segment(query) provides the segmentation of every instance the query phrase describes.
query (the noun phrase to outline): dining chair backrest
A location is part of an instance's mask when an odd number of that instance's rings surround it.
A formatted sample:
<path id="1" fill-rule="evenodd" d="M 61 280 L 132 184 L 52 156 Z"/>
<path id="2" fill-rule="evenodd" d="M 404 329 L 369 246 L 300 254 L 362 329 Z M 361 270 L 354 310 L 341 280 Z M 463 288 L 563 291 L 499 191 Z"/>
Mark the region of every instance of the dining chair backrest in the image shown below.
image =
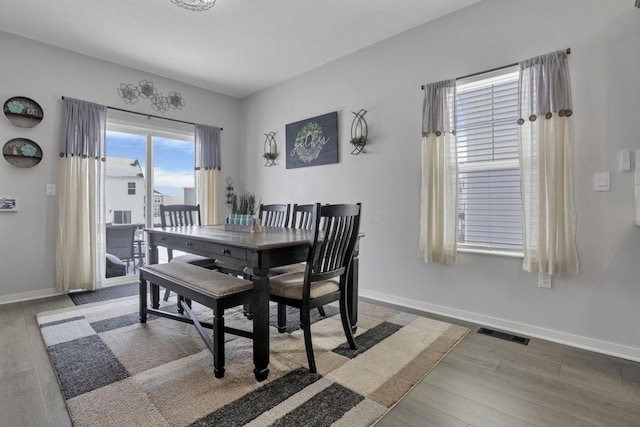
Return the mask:
<path id="1" fill-rule="evenodd" d="M 259 216 L 262 226 L 273 227 L 285 227 L 288 225 L 291 205 L 287 204 L 272 204 L 268 205 L 260 204 L 259 211 Z"/>
<path id="2" fill-rule="evenodd" d="M 160 204 L 161 227 L 174 226 L 186 226 L 201 225 L 200 205 L 164 205 Z"/>
<path id="3" fill-rule="evenodd" d="M 292 210 L 290 228 L 303 229 L 311 230 L 314 225 L 314 215 L 313 217 L 314 204 L 308 204 L 302 205 L 294 204 Z"/>
<path id="4" fill-rule="evenodd" d="M 106 225 L 106 252 L 117 257 L 121 260 L 134 260 L 134 241 L 136 225 L 124 224 L 122 225 Z"/>
<path id="5" fill-rule="evenodd" d="M 350 204 L 322 205 L 317 203 L 314 208 L 317 212 L 313 229 L 305 274 L 305 285 L 303 291 L 304 297 L 308 298 L 310 291 L 310 282 L 325 280 L 345 274 L 353 257 L 359 231 L 361 204 Z"/>

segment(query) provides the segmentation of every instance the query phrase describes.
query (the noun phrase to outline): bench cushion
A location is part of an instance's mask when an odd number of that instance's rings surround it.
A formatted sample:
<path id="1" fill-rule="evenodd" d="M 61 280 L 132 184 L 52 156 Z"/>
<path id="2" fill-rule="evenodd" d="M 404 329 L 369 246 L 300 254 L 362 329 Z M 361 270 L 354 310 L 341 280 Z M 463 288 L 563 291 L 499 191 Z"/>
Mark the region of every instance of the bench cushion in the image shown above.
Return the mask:
<path id="1" fill-rule="evenodd" d="M 148 271 L 152 273 L 158 273 L 175 279 L 215 297 L 221 297 L 237 293 L 251 290 L 253 286 L 251 281 L 225 274 L 186 263 L 178 262 L 172 262 L 163 264 L 151 264 L 140 269 L 143 271 Z"/>

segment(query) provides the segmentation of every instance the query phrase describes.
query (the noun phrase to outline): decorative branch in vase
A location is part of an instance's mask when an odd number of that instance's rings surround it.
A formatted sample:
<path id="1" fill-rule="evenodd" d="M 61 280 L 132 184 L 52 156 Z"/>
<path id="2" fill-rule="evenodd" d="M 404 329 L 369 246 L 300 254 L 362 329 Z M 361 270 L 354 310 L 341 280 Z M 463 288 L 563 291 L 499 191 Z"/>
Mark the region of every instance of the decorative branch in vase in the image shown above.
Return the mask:
<path id="1" fill-rule="evenodd" d="M 256 197 L 254 193 L 247 192 L 239 196 L 236 194 L 233 195 L 232 200 L 232 214 L 249 215 L 255 215 L 260 202 L 256 203 Z"/>
<path id="2" fill-rule="evenodd" d="M 257 201 L 254 193 L 246 192 L 239 196 L 235 193 L 232 197 L 232 213 L 226 223 L 233 225 L 248 226 L 252 226 L 260 201 Z"/>

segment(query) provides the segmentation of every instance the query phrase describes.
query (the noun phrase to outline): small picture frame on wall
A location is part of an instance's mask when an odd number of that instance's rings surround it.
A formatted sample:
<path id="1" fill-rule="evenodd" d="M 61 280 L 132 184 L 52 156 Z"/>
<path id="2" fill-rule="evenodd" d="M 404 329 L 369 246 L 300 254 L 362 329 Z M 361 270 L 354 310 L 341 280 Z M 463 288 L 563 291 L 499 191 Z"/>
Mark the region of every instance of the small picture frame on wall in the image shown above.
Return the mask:
<path id="1" fill-rule="evenodd" d="M 17 212 L 17 205 L 16 200 L 15 198 L 5 197 L 1 197 L 0 195 L 0 212 Z"/>

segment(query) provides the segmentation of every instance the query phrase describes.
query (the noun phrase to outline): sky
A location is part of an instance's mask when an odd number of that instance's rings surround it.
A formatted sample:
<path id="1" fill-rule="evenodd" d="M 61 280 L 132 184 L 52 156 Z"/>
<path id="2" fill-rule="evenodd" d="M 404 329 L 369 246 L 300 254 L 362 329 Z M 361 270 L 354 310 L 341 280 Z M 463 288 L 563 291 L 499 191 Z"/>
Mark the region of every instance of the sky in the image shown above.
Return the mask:
<path id="1" fill-rule="evenodd" d="M 166 195 L 177 196 L 183 196 L 183 187 L 194 187 L 194 142 L 154 137 L 154 190 Z M 106 156 L 137 159 L 146 175 L 145 135 L 139 135 L 108 131 L 106 141 Z"/>

